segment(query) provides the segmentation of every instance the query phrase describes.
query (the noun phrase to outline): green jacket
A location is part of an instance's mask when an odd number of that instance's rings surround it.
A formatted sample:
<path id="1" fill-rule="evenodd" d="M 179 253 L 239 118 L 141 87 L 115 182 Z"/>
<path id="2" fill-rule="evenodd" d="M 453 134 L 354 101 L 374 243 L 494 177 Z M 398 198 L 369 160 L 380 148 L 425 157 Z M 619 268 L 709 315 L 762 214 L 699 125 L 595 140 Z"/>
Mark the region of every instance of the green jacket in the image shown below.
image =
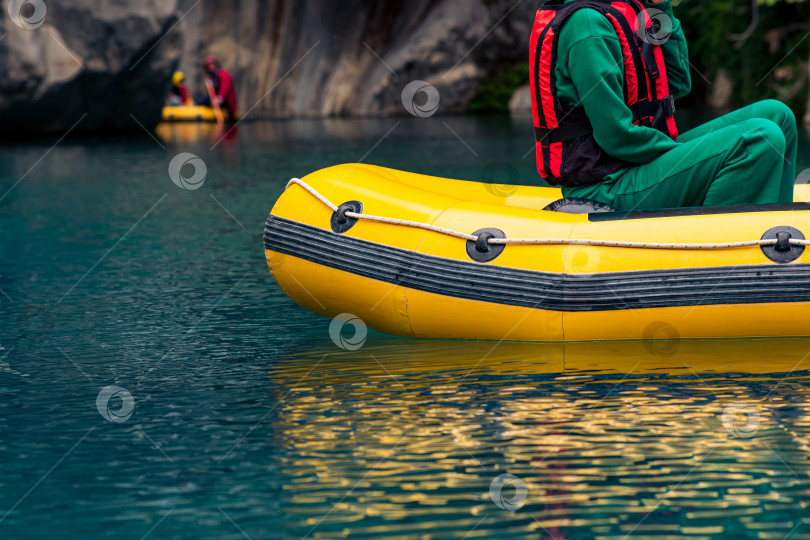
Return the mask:
<path id="1" fill-rule="evenodd" d="M 607 154 L 632 164 L 648 163 L 678 145 L 675 141 L 656 129 L 634 125 L 631 111 L 625 104 L 623 95 L 624 65 L 620 43 L 611 22 L 603 15 L 592 9 L 585 8 L 575 12 L 562 27 L 559 34 L 556 73 L 558 95 L 562 101 L 583 107 L 593 127 L 595 140 Z M 657 9 L 672 19 L 672 31 L 668 40 L 662 45 L 670 91 L 673 96 L 680 97 L 689 93 L 691 86 L 687 45 L 680 23 L 673 14 L 670 0 L 655 4 L 647 2 L 648 9 Z M 620 175 L 623 169 L 605 179 Z"/>

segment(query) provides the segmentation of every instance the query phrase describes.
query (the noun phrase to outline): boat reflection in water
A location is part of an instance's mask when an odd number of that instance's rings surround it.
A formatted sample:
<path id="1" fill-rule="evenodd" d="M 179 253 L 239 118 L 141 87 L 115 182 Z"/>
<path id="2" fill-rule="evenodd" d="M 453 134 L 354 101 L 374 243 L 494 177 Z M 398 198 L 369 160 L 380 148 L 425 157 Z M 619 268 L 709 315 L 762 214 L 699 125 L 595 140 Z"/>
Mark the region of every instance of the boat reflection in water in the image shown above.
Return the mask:
<path id="1" fill-rule="evenodd" d="M 232 124 L 219 125 L 211 122 L 163 122 L 156 126 L 155 133 L 165 144 L 174 145 L 201 143 L 217 144 L 221 142 L 231 142 L 237 138 L 239 127 Z"/>
<path id="2" fill-rule="evenodd" d="M 287 525 L 290 533 L 319 539 L 345 536 L 423 538 L 584 538 L 663 537 L 688 534 L 690 538 L 729 537 L 792 538 L 810 537 L 808 458 L 808 400 L 810 340 L 626 342 L 549 344 L 423 341 L 384 339 L 368 341 L 356 351 L 342 351 L 331 342 L 284 356 L 269 374 L 280 401 L 274 414 L 285 474 L 282 501 L 286 515 L 298 516 Z"/>

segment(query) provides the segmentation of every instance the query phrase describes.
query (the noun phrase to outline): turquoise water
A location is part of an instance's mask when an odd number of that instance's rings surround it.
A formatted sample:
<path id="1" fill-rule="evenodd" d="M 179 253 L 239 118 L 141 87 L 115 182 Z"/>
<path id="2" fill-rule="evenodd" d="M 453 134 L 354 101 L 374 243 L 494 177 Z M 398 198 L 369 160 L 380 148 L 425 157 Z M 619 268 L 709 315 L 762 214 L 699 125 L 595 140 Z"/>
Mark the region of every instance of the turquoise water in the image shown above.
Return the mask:
<path id="1" fill-rule="evenodd" d="M 337 538 L 659 538 L 672 537 L 810 538 L 810 461 L 809 342 L 615 344 L 598 346 L 419 342 L 371 334 L 359 351 L 341 351 L 329 338 L 329 321 L 298 308 L 275 286 L 265 264 L 261 239 L 265 217 L 288 179 L 331 164 L 357 160 L 442 176 L 475 179 L 496 170 L 500 181 L 534 182 L 529 124 L 505 119 L 429 119 L 245 123 L 233 139 L 216 144 L 217 134 L 198 129 L 160 129 L 161 138 L 87 139 L 4 145 L 0 155 L 0 538 Z M 204 161 L 208 174 L 199 190 L 182 190 L 172 183 L 167 168 L 179 152 L 192 152 Z M 810 167 L 810 148 L 803 138 L 800 168 Z M 516 476 L 502 490 L 503 473 Z"/>

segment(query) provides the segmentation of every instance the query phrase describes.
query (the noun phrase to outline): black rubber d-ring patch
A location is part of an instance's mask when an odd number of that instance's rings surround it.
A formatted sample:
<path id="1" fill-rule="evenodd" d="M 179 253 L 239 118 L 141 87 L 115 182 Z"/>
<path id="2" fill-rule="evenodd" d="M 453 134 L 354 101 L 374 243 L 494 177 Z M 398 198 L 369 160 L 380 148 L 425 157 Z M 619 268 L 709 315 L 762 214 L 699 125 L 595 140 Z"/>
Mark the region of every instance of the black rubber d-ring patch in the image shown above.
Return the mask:
<path id="1" fill-rule="evenodd" d="M 359 201 L 353 200 L 341 204 L 336 211 L 332 214 L 330 222 L 332 230 L 336 233 L 343 233 L 351 229 L 358 220 L 345 215 L 345 212 L 349 211 L 356 213 L 363 213 L 363 204 Z"/>
<path id="2" fill-rule="evenodd" d="M 776 239 L 780 242 L 775 245 L 761 246 L 762 251 L 765 256 L 772 261 L 778 263 L 789 263 L 799 258 L 805 250 L 805 246 L 787 244 L 788 239 L 804 240 L 805 238 L 802 232 L 793 227 L 787 226 L 778 226 L 770 229 L 763 234 L 762 240 Z"/>
<path id="3" fill-rule="evenodd" d="M 478 242 L 470 240 L 466 241 L 466 252 L 471 259 L 477 262 L 489 262 L 497 258 L 504 250 L 506 246 L 503 244 L 489 244 L 485 242 L 489 238 L 506 238 L 505 233 L 499 229 L 491 228 L 483 228 L 471 234 L 480 238 Z"/>

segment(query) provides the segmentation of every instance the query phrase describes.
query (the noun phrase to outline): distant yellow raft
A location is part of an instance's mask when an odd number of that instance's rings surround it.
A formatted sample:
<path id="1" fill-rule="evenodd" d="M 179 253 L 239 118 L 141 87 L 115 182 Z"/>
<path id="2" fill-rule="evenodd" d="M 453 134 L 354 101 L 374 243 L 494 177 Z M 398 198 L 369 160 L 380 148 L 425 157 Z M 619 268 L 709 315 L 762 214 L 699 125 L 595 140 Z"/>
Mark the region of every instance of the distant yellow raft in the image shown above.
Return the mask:
<path id="1" fill-rule="evenodd" d="M 562 195 L 554 188 L 509 186 L 438 178 L 366 165 L 352 164 L 327 168 L 290 183 L 274 207 L 265 227 L 266 258 L 275 279 L 289 297 L 305 308 L 328 317 L 350 313 L 378 331 L 405 337 L 535 341 L 563 341 L 810 336 L 810 267 L 803 233 L 810 231 L 810 217 L 807 186 L 796 186 L 794 204 L 753 207 L 704 208 L 622 213 L 572 214 L 543 210 Z"/>
<path id="2" fill-rule="evenodd" d="M 193 106 L 167 106 L 162 109 L 162 120 L 165 122 L 216 122 L 217 120 L 213 108 L 205 106 L 191 105 Z"/>

